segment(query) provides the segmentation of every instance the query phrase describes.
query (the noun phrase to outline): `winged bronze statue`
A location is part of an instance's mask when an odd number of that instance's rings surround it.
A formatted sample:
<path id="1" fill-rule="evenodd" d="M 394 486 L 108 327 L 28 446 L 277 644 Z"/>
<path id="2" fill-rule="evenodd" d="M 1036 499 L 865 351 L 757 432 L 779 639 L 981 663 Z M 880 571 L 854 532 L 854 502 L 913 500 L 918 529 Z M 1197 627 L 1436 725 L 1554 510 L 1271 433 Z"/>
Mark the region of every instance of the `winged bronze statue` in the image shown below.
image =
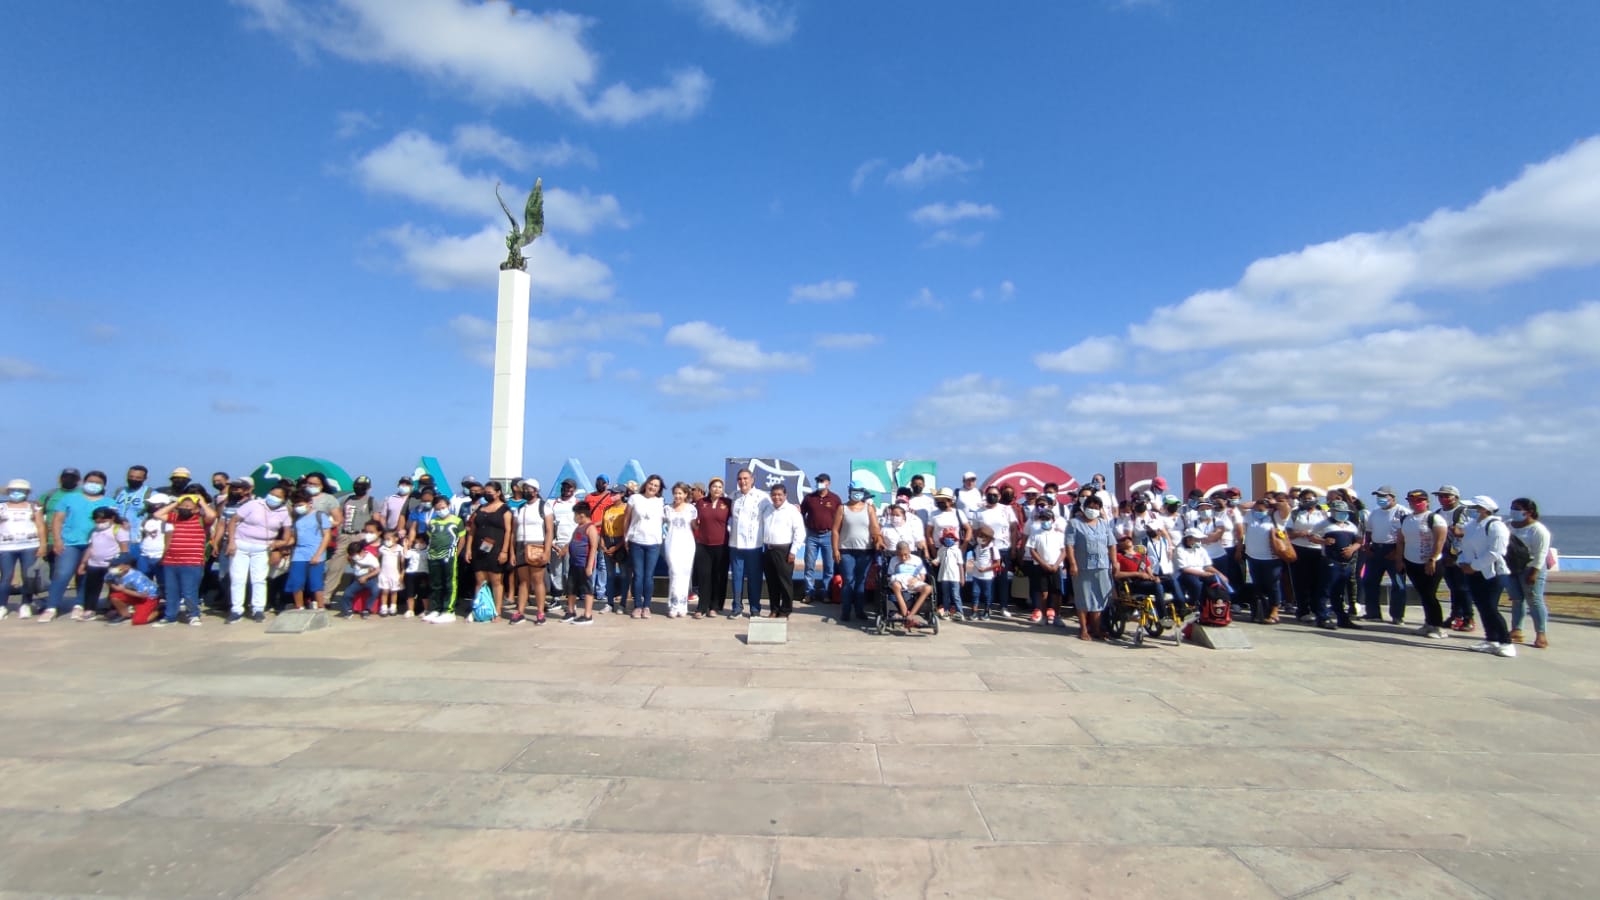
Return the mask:
<path id="1" fill-rule="evenodd" d="M 526 270 L 526 261 L 521 251 L 542 235 L 544 230 L 544 220 L 542 204 L 542 177 L 537 180 L 527 200 L 523 222 L 520 226 L 516 218 L 500 196 L 498 181 L 496 187 L 496 196 L 511 225 L 511 230 L 505 239 L 509 257 L 500 265 L 500 270 Z"/>

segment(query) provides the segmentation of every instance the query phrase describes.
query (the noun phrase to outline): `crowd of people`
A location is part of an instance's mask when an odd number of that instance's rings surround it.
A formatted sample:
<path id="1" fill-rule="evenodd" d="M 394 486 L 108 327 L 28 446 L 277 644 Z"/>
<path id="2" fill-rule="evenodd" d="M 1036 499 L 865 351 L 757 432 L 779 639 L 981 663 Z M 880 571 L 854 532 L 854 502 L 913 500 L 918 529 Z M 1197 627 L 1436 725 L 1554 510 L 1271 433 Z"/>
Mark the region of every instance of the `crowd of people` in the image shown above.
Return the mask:
<path id="1" fill-rule="evenodd" d="M 665 569 L 667 618 L 789 617 L 796 601 L 840 604 L 836 620 L 845 626 L 884 614 L 914 633 L 931 615 L 958 622 L 1024 618 L 1033 625 L 1065 627 L 1071 615 L 1081 640 L 1107 639 L 1104 613 L 1121 596 L 1151 595 L 1175 624 L 1210 591 L 1265 625 L 1286 615 L 1327 629 L 1359 628 L 1361 621 L 1406 625 L 1408 583 L 1423 612 L 1417 634 L 1432 638 L 1484 629 L 1478 649 L 1511 658 L 1523 641 L 1522 618 L 1531 617 L 1535 648 L 1548 647 L 1545 589 L 1552 545 L 1534 500 L 1517 497 L 1504 512 L 1491 496 L 1464 497 L 1450 484 L 1433 492 L 1377 487 L 1370 506 L 1350 490 L 1269 492 L 1247 502 L 1237 489 L 1169 495 L 1164 480 L 1118 503 L 1099 474 L 1076 492 L 979 484 L 975 472 L 964 473 L 960 488 L 927 491 L 920 475 L 890 497 L 876 497 L 854 482 L 839 496 L 824 473 L 804 497 L 791 499 L 783 483 L 757 490 L 752 472 L 740 470 L 730 493 L 722 479 L 668 486 L 659 475 L 615 485 L 602 474 L 585 495 L 568 479 L 547 499 L 536 479 L 461 482 L 459 491 L 443 491 L 429 476 L 403 477 L 381 498 L 364 475 L 339 494 L 323 472 L 264 485 L 216 471 L 208 489 L 181 466 L 157 489 L 144 466 L 132 466 L 114 493 L 104 471 L 64 469 L 55 486 L 37 497 L 26 479 L 10 480 L 0 514 L 0 615 L 24 618 L 200 626 L 212 608 L 229 624 L 264 621 L 268 611 L 327 608 L 345 616 L 411 618 L 436 625 L 474 617 L 543 625 L 550 614 L 583 626 L 605 613 L 651 619 L 656 574 Z M 1499 608 L 1505 593 L 1513 598 L 1509 625 Z"/>

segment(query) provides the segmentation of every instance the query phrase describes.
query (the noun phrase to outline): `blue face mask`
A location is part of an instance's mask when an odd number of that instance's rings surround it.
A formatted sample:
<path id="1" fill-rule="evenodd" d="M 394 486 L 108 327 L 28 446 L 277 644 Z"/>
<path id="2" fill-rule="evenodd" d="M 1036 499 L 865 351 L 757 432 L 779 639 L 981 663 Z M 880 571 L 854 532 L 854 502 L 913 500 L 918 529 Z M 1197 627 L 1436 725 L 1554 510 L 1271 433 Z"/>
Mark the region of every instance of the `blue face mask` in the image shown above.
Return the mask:
<path id="1" fill-rule="evenodd" d="M 1349 512 L 1340 511 L 1334 511 L 1332 515 L 1333 520 L 1337 522 L 1347 522 L 1350 516 Z"/>
<path id="2" fill-rule="evenodd" d="M 1267 521 L 1270 515 L 1267 511 L 1252 511 L 1253 518 L 1257 521 Z"/>
<path id="3" fill-rule="evenodd" d="M 83 493 L 90 496 L 98 496 L 104 492 L 104 485 L 96 482 L 85 482 L 82 488 Z"/>
<path id="4" fill-rule="evenodd" d="M 956 546 L 957 541 L 953 538 L 943 538 L 941 541 L 941 545 L 947 548 Z"/>
<path id="5" fill-rule="evenodd" d="M 1377 500 L 1377 505 L 1383 509 L 1390 509 L 1394 504 L 1394 499 L 1387 497 L 1379 497 Z"/>
<path id="6" fill-rule="evenodd" d="M 28 493 L 24 491 L 14 490 L 8 492 L 8 499 L 12 502 L 21 502 L 27 499 Z"/>
<path id="7" fill-rule="evenodd" d="M 265 499 L 266 504 L 269 508 L 276 509 L 280 508 L 284 503 L 283 498 L 273 494 L 269 494 Z"/>
<path id="8" fill-rule="evenodd" d="M 859 490 L 853 490 L 849 492 L 849 498 L 851 502 L 861 502 L 866 499 L 866 495 L 865 491 Z"/>

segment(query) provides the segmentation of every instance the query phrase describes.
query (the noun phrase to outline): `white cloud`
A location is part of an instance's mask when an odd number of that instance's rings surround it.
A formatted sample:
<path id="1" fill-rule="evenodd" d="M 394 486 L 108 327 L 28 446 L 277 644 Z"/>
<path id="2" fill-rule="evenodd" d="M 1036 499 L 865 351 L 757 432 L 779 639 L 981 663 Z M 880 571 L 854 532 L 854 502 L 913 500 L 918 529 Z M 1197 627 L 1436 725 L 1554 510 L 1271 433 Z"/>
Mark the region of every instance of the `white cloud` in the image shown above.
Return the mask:
<path id="1" fill-rule="evenodd" d="M 1002 299 L 1010 299 L 1015 296 L 1016 290 L 1015 284 L 1010 280 L 1003 280 L 1000 284 L 999 288 Z"/>
<path id="2" fill-rule="evenodd" d="M 932 248 L 942 246 L 956 246 L 970 249 L 979 245 L 986 235 L 981 231 L 969 232 L 960 232 L 953 229 L 940 229 L 932 233 L 923 244 L 923 248 Z"/>
<path id="3" fill-rule="evenodd" d="M 1234 346 L 1279 342 L 1309 333 L 1323 339 L 1343 337 L 1370 325 L 1413 322 L 1426 316 L 1426 310 L 1405 297 L 1439 289 L 1481 290 L 1525 280 L 1550 271 L 1588 266 L 1600 262 L 1600 137 L 1593 137 L 1542 163 L 1530 166 L 1509 185 L 1490 191 L 1468 208 L 1440 210 L 1423 220 L 1391 231 L 1357 233 L 1290 253 L 1253 262 L 1233 287 L 1199 292 L 1174 305 L 1158 308 L 1143 322 L 1128 327 L 1132 342 L 1155 350 L 1180 350 L 1199 345 Z"/>
<path id="4" fill-rule="evenodd" d="M 335 135 L 339 140 L 348 139 L 359 135 L 376 127 L 377 123 L 375 118 L 366 113 L 359 111 L 350 110 L 339 112 L 336 116 L 336 126 Z"/>
<path id="5" fill-rule="evenodd" d="M 809 368 L 809 361 L 804 355 L 774 351 L 762 351 L 757 341 L 734 339 L 724 329 L 703 321 L 693 321 L 673 326 L 665 335 L 665 344 L 692 349 L 698 354 L 701 366 L 722 370 L 753 371 L 788 370 L 803 370 Z"/>
<path id="6" fill-rule="evenodd" d="M 533 166 L 561 167 L 576 165 L 592 168 L 599 164 L 595 154 L 588 148 L 573 144 L 564 138 L 554 142 L 527 145 L 485 123 L 474 123 L 456 127 L 451 144 L 456 156 L 463 158 L 486 158 L 493 159 L 514 170 L 524 171 Z"/>
<path id="7" fill-rule="evenodd" d="M 536 13 L 500 3 L 480 3 L 469 0 L 332 0 L 326 3 L 297 0 L 234 0 L 252 13 L 252 24 L 286 39 L 305 57 L 320 51 L 360 63 L 394 65 L 430 79 L 458 86 L 482 103 L 498 103 L 531 100 L 569 110 L 587 120 L 620 124 L 650 116 L 681 117 L 698 112 L 709 93 L 710 79 L 697 69 L 680 71 L 667 85 L 638 91 L 619 83 L 599 90 L 599 57 L 585 42 L 585 31 L 593 20 L 566 12 Z"/>
<path id="8" fill-rule="evenodd" d="M 906 305 L 911 308 L 923 308 L 935 310 L 943 309 L 945 305 L 943 301 L 936 297 L 929 287 L 923 286 L 918 292 Z"/>
<path id="9" fill-rule="evenodd" d="M 592 381 L 599 380 L 605 375 L 607 365 L 615 358 L 615 354 L 607 352 L 589 352 L 585 357 L 587 378 Z"/>
<path id="10" fill-rule="evenodd" d="M 6 382 L 51 380 L 54 376 L 46 370 L 28 361 L 14 357 L 0 357 L 0 383 Z"/>
<path id="11" fill-rule="evenodd" d="M 529 351 L 528 364 L 530 369 L 552 369 L 576 364 L 581 358 L 585 372 L 591 380 L 600 378 L 607 364 L 616 358 L 613 352 L 585 352 L 585 348 L 602 339 L 613 345 L 622 342 L 640 343 L 661 327 L 662 321 L 658 314 L 617 311 L 596 312 L 579 307 L 564 316 L 547 319 L 529 317 Z M 449 329 L 457 338 L 466 357 L 482 367 L 494 368 L 495 323 L 489 319 L 460 313 L 449 321 Z"/>
<path id="12" fill-rule="evenodd" d="M 859 193 L 865 185 L 866 181 L 879 169 L 885 164 L 885 160 L 880 158 L 865 161 L 856 168 L 850 183 L 852 193 Z"/>
<path id="13" fill-rule="evenodd" d="M 470 235 L 440 234 L 408 224 L 383 232 L 382 238 L 400 252 L 400 266 L 413 273 L 424 286 L 437 289 L 466 288 L 492 289 L 498 282 L 498 265 L 505 258 L 504 225 L 491 224 Z M 558 241 L 546 236 L 523 250 L 534 296 L 541 299 L 571 298 L 593 300 L 609 299 L 614 291 L 609 266 L 591 256 L 568 251 Z"/>
<path id="14" fill-rule="evenodd" d="M 1123 357 L 1122 341 L 1107 337 L 1090 337 L 1071 347 L 1055 353 L 1039 353 L 1034 356 L 1035 365 L 1042 370 L 1076 373 L 1089 373 L 1106 371 L 1114 367 Z"/>
<path id="15" fill-rule="evenodd" d="M 588 234 L 601 227 L 629 228 L 633 222 L 621 211 L 620 202 L 611 194 L 592 194 L 586 189 L 576 193 L 559 188 L 549 188 L 544 191 L 545 210 L 547 223 L 552 231 L 563 231 L 581 234 Z"/>
<path id="16" fill-rule="evenodd" d="M 701 366 L 686 365 L 657 380 L 656 387 L 659 392 L 694 404 L 709 404 L 756 396 L 758 392 L 753 386 L 736 387 L 727 384 L 725 373 Z"/>
<path id="17" fill-rule="evenodd" d="M 980 204 L 968 201 L 961 201 L 953 204 L 941 202 L 926 205 L 913 211 L 910 216 L 911 220 L 919 225 L 930 226 L 945 226 L 966 220 L 990 220 L 999 218 L 1000 210 L 992 204 Z"/>
<path id="18" fill-rule="evenodd" d="M 890 171 L 885 178 L 887 184 L 908 188 L 918 188 L 943 179 L 968 173 L 982 168 L 982 161 L 970 162 L 956 156 L 937 152 L 932 155 L 920 154 L 905 166 Z"/>
<path id="19" fill-rule="evenodd" d="M 706 22 L 723 28 L 754 43 L 763 44 L 776 44 L 788 40 L 797 31 L 797 18 L 793 10 L 782 4 L 757 0 L 691 0 L 693 6 L 697 7 Z"/>
<path id="20" fill-rule="evenodd" d="M 865 333 L 831 333 L 818 335 L 813 342 L 816 348 L 830 350 L 858 350 L 870 348 L 881 343 L 881 338 L 876 335 Z"/>
<path id="21" fill-rule="evenodd" d="M 854 297 L 857 289 L 856 281 L 833 279 L 810 284 L 796 285 L 791 288 L 789 303 L 814 302 L 823 303 L 840 301 Z"/>
<path id="22" fill-rule="evenodd" d="M 211 412 L 224 415 L 250 414 L 259 412 L 260 408 L 256 405 L 242 401 L 227 399 L 213 399 L 210 403 Z"/>

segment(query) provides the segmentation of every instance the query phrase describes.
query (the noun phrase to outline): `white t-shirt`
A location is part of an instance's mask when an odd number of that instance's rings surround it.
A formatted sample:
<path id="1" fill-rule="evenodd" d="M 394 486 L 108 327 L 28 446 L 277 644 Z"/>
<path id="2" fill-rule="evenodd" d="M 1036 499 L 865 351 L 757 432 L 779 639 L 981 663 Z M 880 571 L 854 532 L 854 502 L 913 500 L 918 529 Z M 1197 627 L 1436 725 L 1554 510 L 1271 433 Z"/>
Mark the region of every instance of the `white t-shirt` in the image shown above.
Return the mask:
<path id="1" fill-rule="evenodd" d="M 911 518 L 897 527 L 892 525 L 883 526 L 880 528 L 886 551 L 892 552 L 896 550 L 900 542 L 906 542 L 915 553 L 924 541 L 925 535 L 919 522 L 915 518 Z"/>
<path id="2" fill-rule="evenodd" d="M 998 551 L 1003 552 L 1009 550 L 1011 546 L 1011 530 L 1016 521 L 1014 512 L 1008 507 L 998 504 L 994 507 L 982 509 L 977 515 L 977 523 L 988 527 L 994 532 L 994 545 Z"/>
<path id="3" fill-rule="evenodd" d="M 1400 519 L 1399 534 L 1404 538 L 1404 557 L 1407 562 L 1421 565 L 1432 559 L 1435 551 L 1433 529 L 1435 524 L 1441 524 L 1448 527 L 1448 520 L 1432 511 L 1419 514 L 1408 512 Z"/>
<path id="4" fill-rule="evenodd" d="M 970 489 L 961 489 L 956 492 L 956 508 L 968 519 L 975 517 L 985 504 L 983 492 L 975 488 Z"/>
<path id="5" fill-rule="evenodd" d="M 938 553 L 938 580 L 942 582 L 964 582 L 964 556 L 961 546 L 958 544 L 950 547 L 940 547 Z"/>
<path id="6" fill-rule="evenodd" d="M 0 504 L 0 550 L 9 551 L 18 551 L 40 548 L 42 538 L 36 523 L 37 504 L 30 501 L 23 507 L 14 508 L 8 504 Z"/>
<path id="7" fill-rule="evenodd" d="M 1065 539 L 1063 532 L 1052 529 L 1038 530 L 1028 539 L 1027 548 L 1029 552 L 1048 564 L 1059 565 L 1064 561 Z"/>
<path id="8" fill-rule="evenodd" d="M 927 520 L 932 532 L 932 539 L 935 544 L 942 538 L 945 528 L 953 530 L 958 541 L 962 540 L 963 534 L 962 526 L 964 519 L 952 509 L 940 512 L 936 512 Z"/>
<path id="9" fill-rule="evenodd" d="M 1245 551 L 1247 557 L 1265 561 L 1275 559 L 1271 545 L 1271 535 L 1277 529 L 1271 516 L 1259 520 L 1252 514 L 1245 526 Z"/>
<path id="10" fill-rule="evenodd" d="M 920 557 L 913 555 L 909 559 L 903 561 L 897 556 L 889 562 L 891 582 L 898 584 L 903 588 L 908 587 L 914 581 L 925 581 L 927 574 L 926 567 Z"/>
<path id="11" fill-rule="evenodd" d="M 147 519 L 142 523 L 140 531 L 140 548 L 142 557 L 154 560 L 159 560 L 163 557 L 165 549 L 165 535 L 169 526 L 157 519 Z"/>
<path id="12" fill-rule="evenodd" d="M 925 526 L 937 509 L 936 502 L 931 495 L 925 493 L 908 498 L 908 506 L 912 513 L 922 520 Z"/>
<path id="13" fill-rule="evenodd" d="M 1285 531 L 1302 531 L 1315 534 L 1318 528 L 1329 520 L 1328 514 L 1320 509 L 1305 510 L 1296 508 L 1291 514 L 1288 522 L 1285 527 Z M 1321 550 L 1321 546 L 1308 538 L 1298 538 L 1292 538 L 1291 543 L 1298 548 Z"/>
<path id="14" fill-rule="evenodd" d="M 664 527 L 664 500 L 661 496 L 647 497 L 641 494 L 635 494 L 627 500 L 632 517 L 630 526 L 624 538 L 631 544 L 638 544 L 646 546 L 658 545 L 663 541 Z"/>
<path id="15" fill-rule="evenodd" d="M 543 543 L 545 539 L 545 514 L 549 512 L 547 502 L 541 499 L 525 503 L 515 511 L 514 518 L 516 533 L 516 541 L 524 543 Z"/>
<path id="16" fill-rule="evenodd" d="M 549 511 L 553 518 L 555 528 L 554 543 L 558 545 L 564 545 L 569 543 L 576 529 L 575 519 L 573 513 L 573 509 L 577 502 L 576 498 L 569 500 L 557 499 L 549 501 Z"/>
<path id="17" fill-rule="evenodd" d="M 1174 561 L 1177 571 L 1181 573 L 1187 569 L 1198 569 L 1203 570 L 1212 565 L 1212 558 L 1203 545 L 1191 548 L 1180 543 L 1174 552 Z"/>
<path id="18" fill-rule="evenodd" d="M 973 550 L 974 579 L 988 581 L 994 578 L 993 566 L 1000 558 L 1001 552 L 996 543 L 986 545 L 979 541 Z"/>
<path id="19" fill-rule="evenodd" d="M 1373 543 L 1378 544 L 1395 544 L 1404 511 L 1396 504 L 1387 509 L 1376 507 L 1368 510 L 1364 526 Z"/>

